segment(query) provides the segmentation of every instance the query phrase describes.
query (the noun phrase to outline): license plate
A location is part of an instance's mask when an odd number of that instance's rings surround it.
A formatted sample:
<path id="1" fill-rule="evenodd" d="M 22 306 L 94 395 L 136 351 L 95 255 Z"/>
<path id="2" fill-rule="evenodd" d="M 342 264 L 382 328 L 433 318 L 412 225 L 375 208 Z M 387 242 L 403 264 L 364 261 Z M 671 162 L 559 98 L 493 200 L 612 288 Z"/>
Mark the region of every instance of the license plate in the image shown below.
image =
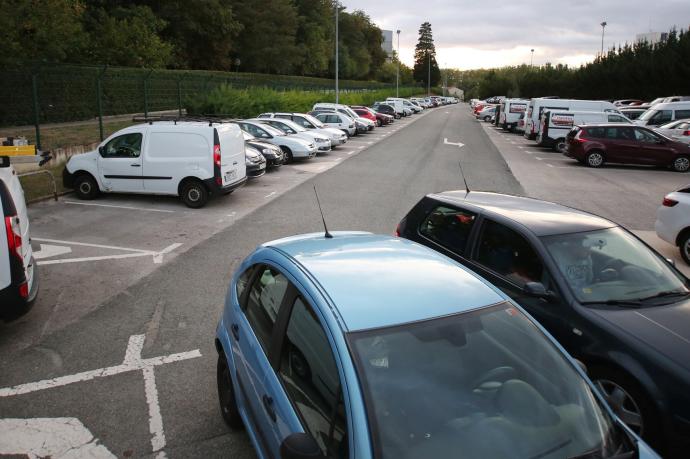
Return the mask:
<path id="1" fill-rule="evenodd" d="M 236 171 L 233 169 L 225 174 L 225 179 L 226 181 L 230 181 L 236 178 Z"/>

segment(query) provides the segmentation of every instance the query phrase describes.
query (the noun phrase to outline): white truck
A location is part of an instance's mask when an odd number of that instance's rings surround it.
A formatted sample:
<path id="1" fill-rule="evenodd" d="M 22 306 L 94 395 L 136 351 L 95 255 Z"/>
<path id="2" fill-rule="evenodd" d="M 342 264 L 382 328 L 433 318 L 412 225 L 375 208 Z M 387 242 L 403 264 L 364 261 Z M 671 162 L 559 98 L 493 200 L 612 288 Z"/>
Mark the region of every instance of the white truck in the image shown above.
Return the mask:
<path id="1" fill-rule="evenodd" d="M 539 132 L 536 139 L 538 145 L 544 147 L 551 147 L 557 152 L 564 153 L 567 148 L 566 137 L 573 127 L 588 124 L 627 123 L 633 122 L 621 114 L 610 112 L 580 111 L 572 111 L 557 109 L 551 109 L 542 113 Z"/>
<path id="2" fill-rule="evenodd" d="M 606 112 L 610 111 L 620 114 L 615 106 L 611 102 L 605 101 L 582 100 L 572 99 L 533 98 L 528 105 L 525 121 L 525 131 L 523 136 L 531 140 L 535 140 L 539 132 L 541 114 L 545 111 L 551 109 L 558 109 L 572 111 L 593 111 Z"/>
<path id="3" fill-rule="evenodd" d="M 526 112 L 529 100 L 525 99 L 505 99 L 501 104 L 499 122 L 499 126 L 512 132 L 517 126 L 522 114 Z"/>

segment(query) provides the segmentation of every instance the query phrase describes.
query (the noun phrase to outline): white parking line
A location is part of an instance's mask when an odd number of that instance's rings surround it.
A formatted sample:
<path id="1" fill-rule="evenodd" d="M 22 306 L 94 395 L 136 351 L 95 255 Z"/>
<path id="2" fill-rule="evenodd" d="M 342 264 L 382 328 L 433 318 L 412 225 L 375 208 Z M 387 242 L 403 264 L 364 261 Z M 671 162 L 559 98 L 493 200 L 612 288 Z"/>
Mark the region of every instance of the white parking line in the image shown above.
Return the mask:
<path id="1" fill-rule="evenodd" d="M 129 248 L 114 246 L 86 243 L 52 239 L 42 238 L 33 237 L 32 240 L 42 242 L 64 244 L 78 246 L 82 246 L 115 250 L 118 250 L 134 252 L 149 254 L 153 254 L 154 252 L 147 250 Z"/>
<path id="2" fill-rule="evenodd" d="M 151 212 L 174 213 L 177 211 L 159 209 L 143 208 L 131 206 L 111 205 L 107 204 L 89 203 L 73 201 L 69 201 L 65 200 L 66 201 L 62 201 L 67 204 L 89 206 L 94 206 L 112 208 L 116 208 L 130 210 L 134 210 Z"/>
<path id="3" fill-rule="evenodd" d="M 265 198 L 268 198 L 273 196 L 278 192 L 274 191 L 265 196 Z"/>
<path id="4" fill-rule="evenodd" d="M 37 261 L 37 265 L 48 265 L 85 262 L 133 258 L 139 257 L 152 256 L 154 264 L 160 264 L 163 260 L 163 256 L 171 252 L 182 245 L 182 243 L 174 243 L 170 245 L 158 252 L 154 251 L 121 247 L 96 244 L 75 242 L 41 238 L 32 238 L 34 241 L 54 243 L 67 245 L 91 247 L 112 250 L 124 251 L 133 253 L 86 257 L 57 259 L 53 260 L 45 260 Z"/>

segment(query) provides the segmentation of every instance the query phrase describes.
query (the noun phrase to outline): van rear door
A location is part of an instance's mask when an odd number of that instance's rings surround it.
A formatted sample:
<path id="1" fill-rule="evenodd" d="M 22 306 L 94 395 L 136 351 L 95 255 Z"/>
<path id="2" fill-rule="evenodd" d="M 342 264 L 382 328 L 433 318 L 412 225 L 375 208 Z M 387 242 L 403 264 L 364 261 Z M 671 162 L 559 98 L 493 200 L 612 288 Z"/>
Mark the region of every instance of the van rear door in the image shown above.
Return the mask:
<path id="1" fill-rule="evenodd" d="M 7 235 L 5 229 L 5 225 L 2 199 L 0 199 L 0 216 L 3 220 L 0 223 L 0 292 L 11 285 L 12 278 L 11 274 L 10 259 L 9 247 L 7 239 Z"/>
<path id="2" fill-rule="evenodd" d="M 214 134 L 214 174 L 217 178 L 219 173 L 222 182 L 222 186 L 230 185 L 239 181 L 243 181 L 246 177 L 245 148 L 244 137 L 239 126 L 233 123 L 225 123 L 215 127 Z M 220 157 L 216 157 L 218 152 Z"/>

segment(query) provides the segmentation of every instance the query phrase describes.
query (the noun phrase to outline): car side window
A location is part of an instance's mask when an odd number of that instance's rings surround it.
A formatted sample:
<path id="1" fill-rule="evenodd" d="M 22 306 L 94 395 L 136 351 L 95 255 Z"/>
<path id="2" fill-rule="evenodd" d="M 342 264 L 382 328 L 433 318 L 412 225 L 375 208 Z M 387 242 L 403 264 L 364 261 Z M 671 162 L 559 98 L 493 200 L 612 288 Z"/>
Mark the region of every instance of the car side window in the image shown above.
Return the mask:
<path id="1" fill-rule="evenodd" d="M 618 128 L 618 138 L 624 140 L 635 140 L 633 129 L 628 127 L 620 127 L 622 128 Z"/>
<path id="2" fill-rule="evenodd" d="M 538 255 L 527 240 L 515 231 L 501 224 L 488 220 L 483 225 L 476 257 L 476 261 L 521 287 L 528 282 L 541 282 L 548 288 L 548 282 L 547 275 L 542 262 Z"/>
<path id="3" fill-rule="evenodd" d="M 295 122 L 303 127 L 307 129 L 310 129 L 314 127 L 309 121 L 301 117 L 294 117 L 293 120 Z"/>
<path id="4" fill-rule="evenodd" d="M 675 119 L 681 119 L 690 118 L 690 110 L 676 110 L 675 113 Z"/>
<path id="5" fill-rule="evenodd" d="M 347 422 L 339 373 L 328 338 L 315 313 L 309 304 L 298 296 L 294 303 L 287 326 L 282 348 L 279 373 L 289 398 L 298 412 L 306 432 L 314 438 L 326 457 L 344 458 L 348 457 L 348 445 Z"/>
<path id="6" fill-rule="evenodd" d="M 136 158 L 140 156 L 143 136 L 141 133 L 132 133 L 119 136 L 112 139 L 105 145 L 102 151 L 102 156 L 105 158 Z"/>
<path id="7" fill-rule="evenodd" d="M 672 120 L 673 111 L 669 110 L 659 110 L 651 117 L 650 121 L 654 122 L 656 124 L 664 123 Z"/>
<path id="8" fill-rule="evenodd" d="M 238 278 L 236 284 L 236 295 L 239 302 L 250 280 L 251 276 L 254 271 L 254 267 L 252 266 L 245 270 Z"/>
<path id="9" fill-rule="evenodd" d="M 341 122 L 340 117 L 339 117 L 336 115 L 327 115 L 327 122 L 329 123 L 333 123 L 338 124 Z"/>
<path id="10" fill-rule="evenodd" d="M 329 118 L 330 118 L 328 115 L 324 114 L 317 114 L 316 117 L 319 120 L 324 123 L 330 123 Z"/>
<path id="11" fill-rule="evenodd" d="M 421 234 L 460 255 L 464 253 L 469 237 L 471 230 L 474 225 L 476 218 L 476 214 L 466 211 L 443 206 L 439 206 L 434 209 L 421 224 L 419 230 Z"/>
<path id="12" fill-rule="evenodd" d="M 614 139 L 619 138 L 619 135 L 618 128 L 612 127 L 608 127 L 610 128 L 606 128 L 606 138 L 609 139 Z"/>
<path id="13" fill-rule="evenodd" d="M 617 115 L 608 115 L 608 122 L 614 123 L 615 122 L 627 122 L 627 120 L 621 116 Z"/>
<path id="14" fill-rule="evenodd" d="M 285 276 L 275 269 L 270 267 L 263 267 L 255 279 L 250 290 L 245 307 L 245 315 L 260 343 L 264 350 L 268 351 L 275 322 L 282 302 L 287 290 L 289 283 Z"/>
<path id="15" fill-rule="evenodd" d="M 652 134 L 644 130 L 637 128 L 633 131 L 635 131 L 635 136 L 636 140 L 641 142 L 648 143 L 654 143 L 658 138 Z"/>

